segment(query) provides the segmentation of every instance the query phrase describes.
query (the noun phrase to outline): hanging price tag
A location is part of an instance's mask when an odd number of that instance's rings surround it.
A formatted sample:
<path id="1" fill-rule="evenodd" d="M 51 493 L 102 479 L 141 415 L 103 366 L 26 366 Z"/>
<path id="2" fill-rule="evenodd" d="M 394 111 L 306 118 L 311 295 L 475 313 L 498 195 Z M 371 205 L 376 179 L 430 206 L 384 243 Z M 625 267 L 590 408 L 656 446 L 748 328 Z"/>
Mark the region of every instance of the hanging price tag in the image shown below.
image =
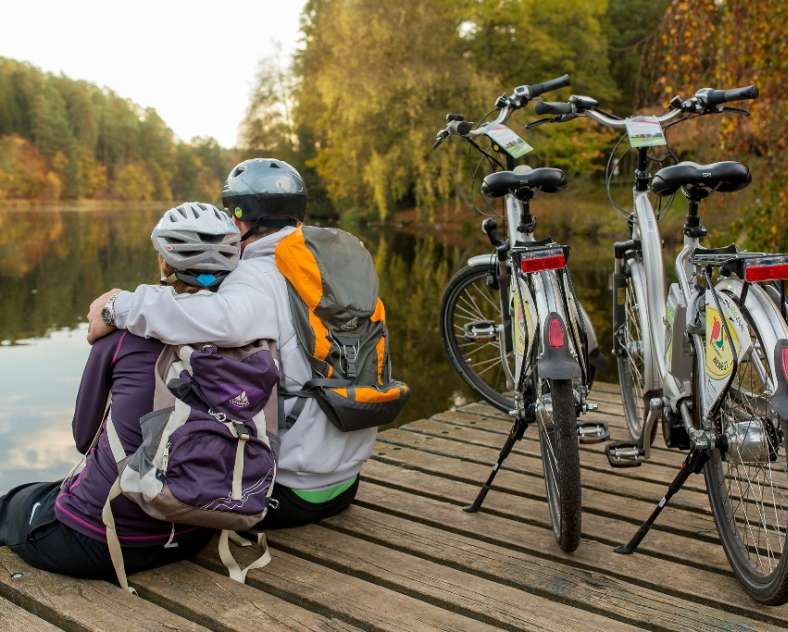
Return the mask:
<path id="1" fill-rule="evenodd" d="M 657 118 L 653 116 L 640 116 L 626 120 L 626 128 L 631 147 L 636 148 L 644 147 L 661 146 L 667 144 L 661 125 Z"/>
<path id="2" fill-rule="evenodd" d="M 502 124 L 489 124 L 484 127 L 484 132 L 487 137 L 496 144 L 512 158 L 517 159 L 532 151 L 533 147 L 512 130 L 508 127 Z"/>

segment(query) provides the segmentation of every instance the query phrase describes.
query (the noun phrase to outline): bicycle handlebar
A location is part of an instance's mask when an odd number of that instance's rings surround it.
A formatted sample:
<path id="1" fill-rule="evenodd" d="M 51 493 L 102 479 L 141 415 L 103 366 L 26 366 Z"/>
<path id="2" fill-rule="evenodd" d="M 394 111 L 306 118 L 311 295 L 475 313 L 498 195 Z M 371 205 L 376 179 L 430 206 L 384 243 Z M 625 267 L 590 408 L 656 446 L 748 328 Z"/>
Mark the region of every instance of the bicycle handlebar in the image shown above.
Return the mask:
<path id="1" fill-rule="evenodd" d="M 537 84 L 529 85 L 525 84 L 516 87 L 510 96 L 501 95 L 496 101 L 495 108 L 499 111 L 494 123 L 505 123 L 514 111 L 523 107 L 528 104 L 529 100 L 550 91 L 571 85 L 569 74 L 565 74 L 559 77 Z M 472 122 L 466 121 L 460 114 L 449 114 L 447 117 L 448 125 L 437 133 L 432 149 L 436 149 L 448 136 L 457 135 L 469 138 L 482 134 L 481 128 L 475 129 Z"/>
<path id="2" fill-rule="evenodd" d="M 528 88 L 528 97 L 532 99 L 541 95 L 547 92 L 553 91 L 571 85 L 569 74 L 564 74 L 564 75 L 542 83 L 529 86 L 525 86 Z"/>
<path id="3" fill-rule="evenodd" d="M 561 115 L 572 114 L 574 113 L 572 104 L 567 102 L 554 102 L 538 101 L 535 106 L 535 112 L 540 115 L 547 114 Z"/>
<path id="4" fill-rule="evenodd" d="M 710 107 L 714 107 L 727 102 L 756 99 L 758 96 L 758 88 L 754 85 L 726 90 L 720 90 L 708 88 L 704 88 L 696 92 L 695 97 Z"/>

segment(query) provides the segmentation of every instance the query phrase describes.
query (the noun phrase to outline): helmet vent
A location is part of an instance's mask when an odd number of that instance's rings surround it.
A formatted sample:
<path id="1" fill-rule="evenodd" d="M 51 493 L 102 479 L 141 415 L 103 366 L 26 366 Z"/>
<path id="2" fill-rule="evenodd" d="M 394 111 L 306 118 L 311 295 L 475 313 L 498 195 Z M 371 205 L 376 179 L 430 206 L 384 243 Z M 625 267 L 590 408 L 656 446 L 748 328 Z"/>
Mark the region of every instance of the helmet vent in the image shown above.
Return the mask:
<path id="1" fill-rule="evenodd" d="M 225 235 L 218 235 L 202 233 L 198 233 L 197 235 L 202 242 L 207 243 L 218 243 L 224 240 Z"/>
<path id="2" fill-rule="evenodd" d="M 273 162 L 271 162 L 269 166 L 271 167 L 269 168 L 274 168 L 278 169 L 281 168 L 277 163 Z"/>
<path id="3" fill-rule="evenodd" d="M 236 177 L 238 176 L 245 171 L 245 167 L 241 166 L 238 166 L 234 171 L 233 176 Z"/>

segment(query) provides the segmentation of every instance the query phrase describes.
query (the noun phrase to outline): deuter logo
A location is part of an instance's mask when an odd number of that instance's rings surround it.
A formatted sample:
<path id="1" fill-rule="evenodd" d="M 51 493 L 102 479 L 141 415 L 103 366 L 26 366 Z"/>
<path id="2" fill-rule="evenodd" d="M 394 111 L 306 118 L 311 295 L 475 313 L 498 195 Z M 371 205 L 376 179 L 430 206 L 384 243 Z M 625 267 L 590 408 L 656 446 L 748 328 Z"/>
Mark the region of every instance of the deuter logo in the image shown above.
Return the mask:
<path id="1" fill-rule="evenodd" d="M 250 403 L 247 395 L 245 391 L 242 391 L 239 395 L 234 398 L 230 400 L 230 404 L 238 408 L 244 408 L 248 407 Z"/>

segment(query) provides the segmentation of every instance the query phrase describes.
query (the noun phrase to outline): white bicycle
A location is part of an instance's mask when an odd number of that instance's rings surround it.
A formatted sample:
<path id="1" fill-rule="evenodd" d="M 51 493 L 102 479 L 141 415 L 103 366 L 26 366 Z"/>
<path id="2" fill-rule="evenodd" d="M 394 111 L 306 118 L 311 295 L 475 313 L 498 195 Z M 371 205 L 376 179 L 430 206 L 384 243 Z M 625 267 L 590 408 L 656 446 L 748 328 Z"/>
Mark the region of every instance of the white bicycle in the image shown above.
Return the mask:
<path id="1" fill-rule="evenodd" d="M 636 466 L 649 457 L 657 421 L 661 421 L 666 446 L 689 451 L 681 470 L 649 518 L 629 542 L 615 550 L 620 553 L 633 553 L 671 497 L 680 489 L 691 473 L 704 472 L 709 499 L 723 548 L 739 581 L 754 598 L 766 604 L 782 604 L 788 596 L 788 466 L 785 441 L 788 421 L 788 333 L 785 282 L 788 277 L 788 255 L 741 252 L 734 246 L 714 249 L 702 248 L 699 241 L 707 234 L 699 215 L 700 202 L 712 193 L 732 192 L 746 187 L 752 179 L 746 165 L 730 161 L 704 165 L 684 161 L 649 174 L 649 147 L 666 144 L 662 129 L 695 116 L 746 111 L 722 106 L 727 102 L 757 98 L 756 87 L 727 90 L 700 89 L 692 99 L 673 98 L 670 111 L 661 116 L 621 119 L 599 111 L 595 99 L 575 95 L 566 103 L 539 103 L 536 112 L 555 116 L 542 122 L 560 122 L 583 115 L 614 129 L 626 129 L 630 144 L 638 152 L 634 179 L 634 211 L 628 218 L 631 239 L 615 244 L 614 299 L 614 345 L 627 423 L 633 442 L 609 444 L 607 454 L 612 467 Z M 661 239 L 655 212 L 648 197 L 649 189 L 659 197 L 672 196 L 680 189 L 688 201 L 683 247 L 674 262 L 678 282 L 669 286 L 666 301 Z"/>
<path id="2" fill-rule="evenodd" d="M 531 212 L 531 199 L 538 193 L 555 193 L 567 184 L 562 170 L 548 167 L 533 169 L 515 162 L 532 148 L 505 124 L 513 112 L 527 104 L 531 98 L 569 84 L 567 75 L 542 84 L 517 86 L 512 95 L 499 97 L 495 103 L 496 119 L 488 123 L 475 125 L 457 114 L 448 115 L 448 126 L 438 133 L 434 148 L 453 135 L 461 138 L 481 152 L 495 170 L 484 178 L 482 190 L 487 197 L 504 199 L 506 239 L 499 237 L 495 220 L 487 218 L 482 227 L 496 252 L 473 260 L 450 281 L 441 304 L 441 332 L 451 362 L 473 389 L 514 416 L 511 431 L 485 484 L 466 511 L 473 512 L 480 508 L 503 462 L 531 423 L 538 426 L 549 512 L 556 540 L 564 551 L 576 550 L 581 534 L 581 494 L 578 434 L 607 437 L 607 427 L 602 423 L 577 424 L 577 416 L 589 407 L 586 401 L 590 379 L 587 323 L 581 312 L 567 266 L 569 248 L 548 239 L 537 241 L 534 237 L 536 222 Z M 495 382 L 485 381 L 492 370 L 498 371 Z M 478 144 L 489 140 L 490 151 Z"/>

